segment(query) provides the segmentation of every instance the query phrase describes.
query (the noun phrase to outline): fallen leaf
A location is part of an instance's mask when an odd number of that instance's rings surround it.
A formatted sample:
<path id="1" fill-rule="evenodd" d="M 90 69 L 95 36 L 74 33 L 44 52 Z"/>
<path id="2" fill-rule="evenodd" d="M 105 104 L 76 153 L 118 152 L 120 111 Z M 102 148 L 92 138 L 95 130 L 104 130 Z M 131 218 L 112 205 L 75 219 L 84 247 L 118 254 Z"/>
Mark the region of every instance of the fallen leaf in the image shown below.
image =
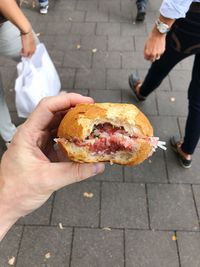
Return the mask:
<path id="1" fill-rule="evenodd" d="M 176 241 L 177 239 L 176 235 L 173 235 L 172 238 L 173 241 Z"/>
<path id="2" fill-rule="evenodd" d="M 48 253 L 45 254 L 45 258 L 48 259 L 52 256 L 51 255 L 49 251 Z"/>
<path id="3" fill-rule="evenodd" d="M 108 231 L 111 231 L 111 228 L 109 227 L 105 227 L 101 229 Z"/>
<path id="4" fill-rule="evenodd" d="M 11 266 L 13 266 L 15 264 L 15 260 L 16 260 L 14 256 L 13 256 L 8 260 L 8 264 Z"/>
<path id="5" fill-rule="evenodd" d="M 62 223 L 59 223 L 59 227 L 60 229 L 64 229 Z"/>
<path id="6" fill-rule="evenodd" d="M 93 193 L 89 192 L 85 192 L 84 191 L 83 196 L 87 198 L 91 198 L 95 195 Z"/>

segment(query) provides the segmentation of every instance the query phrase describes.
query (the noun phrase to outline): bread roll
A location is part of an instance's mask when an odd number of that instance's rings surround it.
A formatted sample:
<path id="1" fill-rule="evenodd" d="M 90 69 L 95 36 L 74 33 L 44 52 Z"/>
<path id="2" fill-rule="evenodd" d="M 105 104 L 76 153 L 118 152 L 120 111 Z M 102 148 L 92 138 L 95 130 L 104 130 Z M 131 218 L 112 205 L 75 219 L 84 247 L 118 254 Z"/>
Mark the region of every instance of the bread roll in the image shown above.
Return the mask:
<path id="1" fill-rule="evenodd" d="M 152 154 L 156 147 L 156 143 L 153 137 L 153 129 L 149 121 L 143 113 L 135 106 L 131 104 L 109 103 L 96 103 L 94 104 L 80 104 L 69 110 L 61 122 L 58 129 L 58 137 L 57 142 L 60 148 L 66 153 L 67 157 L 73 161 L 80 162 L 104 162 L 108 161 L 123 165 L 136 165 L 142 162 Z"/>

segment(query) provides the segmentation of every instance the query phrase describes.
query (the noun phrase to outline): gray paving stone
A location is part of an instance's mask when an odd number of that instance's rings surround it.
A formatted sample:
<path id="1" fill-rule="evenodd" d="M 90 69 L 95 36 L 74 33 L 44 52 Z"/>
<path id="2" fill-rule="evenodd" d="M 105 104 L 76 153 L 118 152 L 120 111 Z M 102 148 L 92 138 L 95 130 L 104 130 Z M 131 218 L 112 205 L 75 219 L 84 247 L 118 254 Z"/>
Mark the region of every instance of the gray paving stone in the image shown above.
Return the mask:
<path id="1" fill-rule="evenodd" d="M 108 22 L 108 12 L 96 11 L 87 11 L 85 21 L 88 22 Z"/>
<path id="2" fill-rule="evenodd" d="M 146 202 L 145 189 L 144 185 L 139 185 L 126 183 L 128 184 L 122 183 L 103 183 L 102 192 L 101 218 L 101 226 L 104 227 L 131 228 L 148 229 L 148 222 Z"/>
<path id="3" fill-rule="evenodd" d="M 91 64 L 91 60 L 92 54 L 89 50 L 88 52 L 84 51 L 76 50 L 78 51 L 67 51 L 64 57 L 63 61 L 63 65 L 64 67 L 75 68 L 90 68 Z"/>
<path id="4" fill-rule="evenodd" d="M 131 36 L 122 36 L 124 37 L 118 36 L 109 36 L 108 41 L 108 50 L 115 51 L 131 51 L 135 49 L 134 44 L 133 37 Z"/>
<path id="5" fill-rule="evenodd" d="M 145 115 L 156 115 L 158 114 L 156 102 L 156 98 L 155 93 L 152 93 L 145 102 L 137 102 L 134 97 L 133 94 L 130 89 L 128 90 L 123 90 L 122 93 L 122 102 L 124 103 L 128 103 L 136 105 Z"/>
<path id="6" fill-rule="evenodd" d="M 180 134 L 182 138 L 184 137 L 185 129 L 186 121 L 186 117 L 179 117 L 178 120 L 180 128 Z"/>
<path id="7" fill-rule="evenodd" d="M 121 2 L 120 0 L 113 0 L 105 1 L 107 0 L 103 0 L 99 1 L 99 10 L 107 12 L 105 11 L 109 11 L 109 14 L 114 14 L 112 13 L 117 14 L 115 13 L 119 14 L 116 12 L 120 12 L 120 8 Z M 119 20 L 118 21 L 119 23 Z"/>
<path id="8" fill-rule="evenodd" d="M 159 113 L 160 115 L 175 116 L 185 116 L 187 113 L 188 108 L 187 107 L 187 96 L 185 92 L 161 92 L 157 91 L 156 94 L 157 94 L 158 104 Z"/>
<path id="9" fill-rule="evenodd" d="M 121 66 L 121 57 L 119 52 L 114 52 L 108 51 L 110 52 L 101 51 L 97 51 L 93 56 L 93 58 L 92 67 L 97 69 L 100 68 L 104 68 L 102 69 L 109 68 L 120 68 Z"/>
<path id="10" fill-rule="evenodd" d="M 181 267 L 189 267 L 187 266 L 194 267 L 199 267 L 200 265 L 200 256 L 199 252 L 200 248 L 200 233 L 184 232 L 178 232 L 177 235 L 178 244 L 179 248 L 180 257 Z"/>
<path id="11" fill-rule="evenodd" d="M 52 11 L 57 13 L 60 14 L 58 13 L 63 12 L 71 10 L 71 11 L 75 9 L 76 5 L 75 1 L 71 0 L 66 1 L 64 0 L 59 0 L 61 1 L 56 1 L 54 7 Z M 50 8 L 49 13 L 51 10 Z"/>
<path id="12" fill-rule="evenodd" d="M 26 226 L 24 231 L 16 267 L 49 266 L 57 266 L 61 267 L 68 266 L 69 262 L 71 243 L 72 233 L 71 229 L 66 228 L 62 229 L 54 227 L 36 227 Z"/>
<path id="13" fill-rule="evenodd" d="M 58 13 L 51 13 L 51 16 L 47 16 L 45 17 L 49 18 L 48 22 L 60 23 L 73 22 L 83 22 L 85 17 L 85 12 L 83 11 L 75 10 L 65 9 L 64 9 L 59 11 L 59 15 Z M 43 16 L 40 16 L 41 19 L 38 20 L 44 19 L 42 18 L 41 17 Z"/>
<path id="14" fill-rule="evenodd" d="M 134 36 L 135 47 L 137 52 L 139 52 L 143 54 L 145 43 L 147 39 L 147 36 L 145 35 L 143 36 Z"/>
<path id="15" fill-rule="evenodd" d="M 67 22 L 67 21 L 70 22 L 83 22 L 85 19 L 85 13 L 84 11 L 74 10 L 76 11 L 70 10 L 63 10 L 62 12 L 63 12 L 64 21 Z M 59 13 L 58 20 L 60 16 L 61 15 L 62 15 L 62 13 L 60 14 Z"/>
<path id="16" fill-rule="evenodd" d="M 195 152 L 192 158 L 192 167 L 189 169 L 185 169 L 181 166 L 179 161 L 175 153 L 170 149 L 169 148 L 166 152 L 167 166 L 168 171 L 169 179 L 171 183 L 186 183 L 193 184 L 191 183 L 200 184 L 199 165 L 200 149 L 198 148 L 200 147 L 196 148 Z"/>
<path id="17" fill-rule="evenodd" d="M 54 39 L 54 49 L 63 51 L 70 50 L 76 50 L 77 52 L 77 45 L 80 45 L 80 41 L 81 37 L 80 35 L 72 35 L 68 34 L 67 36 L 60 36 L 56 38 L 55 39 L 55 35 L 54 37 L 55 41 Z"/>
<path id="18" fill-rule="evenodd" d="M 98 229 L 75 229 L 72 258 L 71 267 L 80 267 L 84 266 L 91 267 L 102 267 L 109 266 L 124 267 L 124 259 L 123 236 L 123 232 L 119 230 L 115 230 L 109 231 Z"/>
<path id="19" fill-rule="evenodd" d="M 166 267 L 179 267 L 178 255 L 177 254 L 176 243 L 172 240 L 173 232 L 149 231 L 141 231 L 127 230 L 126 233 L 126 264 L 127 267 L 139 266 L 142 267 L 161 267 L 159 266 Z"/>
<path id="20" fill-rule="evenodd" d="M 22 233 L 22 227 L 20 226 L 13 226 L 11 229 L 0 243 L 0 266 L 4 267 L 8 267 L 11 265 L 7 262 L 13 257 L 15 257 L 15 263 L 16 261 L 18 250 L 18 248 L 20 241 Z"/>
<path id="21" fill-rule="evenodd" d="M 133 167 L 126 167 L 125 170 L 125 181 L 131 182 L 146 183 L 167 183 L 167 176 L 165 163 L 164 158 L 163 151 L 162 151 L 158 149 L 151 157 L 147 159 L 141 164 L 137 166 Z"/>
<path id="22" fill-rule="evenodd" d="M 45 28 L 46 32 L 48 32 L 48 34 L 56 34 L 60 35 L 62 34 L 66 34 L 70 31 L 72 24 L 71 26 L 71 22 L 67 22 L 68 21 L 64 22 L 60 22 L 62 23 L 57 22 L 57 23 L 52 22 L 48 22 Z"/>
<path id="23" fill-rule="evenodd" d="M 101 50 L 106 50 L 107 48 L 107 40 L 106 36 L 83 36 L 81 40 L 81 49 L 85 50 L 85 49 L 93 51 L 91 50 L 96 49 L 98 50 L 96 51 Z"/>
<path id="24" fill-rule="evenodd" d="M 197 208 L 198 214 L 199 217 L 200 215 L 200 185 L 192 185 L 193 190 L 194 194 L 195 203 Z"/>
<path id="25" fill-rule="evenodd" d="M 110 181 L 108 182 L 112 181 L 116 182 L 117 181 L 122 182 L 123 180 L 123 167 L 119 165 L 115 164 L 114 165 L 110 165 L 108 162 L 106 165 L 105 171 L 101 174 L 98 175 L 94 177 L 94 180 L 101 181 L 107 181 L 105 182 Z"/>
<path id="26" fill-rule="evenodd" d="M 186 58 L 180 62 L 181 69 L 190 70 L 188 71 L 192 70 L 193 63 L 194 59 L 194 56 L 190 56 Z"/>
<path id="27" fill-rule="evenodd" d="M 99 22 L 98 24 L 97 22 L 97 26 L 96 33 L 98 35 L 120 35 L 120 24 L 118 23 L 109 23 Z"/>
<path id="28" fill-rule="evenodd" d="M 91 89 L 90 92 L 90 96 L 95 99 L 95 102 L 107 102 L 120 103 L 121 101 L 121 92 L 119 89 L 118 91 L 114 90 L 99 90 Z"/>
<path id="29" fill-rule="evenodd" d="M 130 73 L 130 70 L 112 69 L 108 69 L 107 72 L 107 89 L 112 89 L 116 90 L 123 89 L 129 89 L 128 81 L 128 77 Z"/>
<path id="30" fill-rule="evenodd" d="M 82 88 L 89 89 L 97 89 L 97 90 L 101 89 L 105 89 L 106 85 L 105 86 L 106 80 L 106 74 L 105 69 L 87 69 L 81 68 L 83 69 L 78 69 L 75 82 L 75 88 L 78 89 L 84 89 Z"/>
<path id="31" fill-rule="evenodd" d="M 134 69 L 139 68 L 148 69 L 150 67 L 150 63 L 146 60 L 144 58 L 143 54 L 139 52 L 123 52 L 122 55 L 122 67 L 123 69 L 127 69 L 134 68 Z"/>
<path id="32" fill-rule="evenodd" d="M 62 67 L 63 63 L 64 54 L 66 54 L 62 51 L 58 51 L 54 49 L 53 50 L 49 50 L 48 52 L 56 68 L 61 67 Z"/>
<path id="33" fill-rule="evenodd" d="M 60 78 L 61 84 L 61 88 L 64 89 L 71 89 L 71 91 L 74 85 L 75 77 L 75 69 L 65 68 L 58 68 L 57 70 Z"/>
<path id="34" fill-rule="evenodd" d="M 75 22 L 73 24 L 72 22 L 71 31 L 72 34 L 87 35 L 93 35 L 95 31 L 95 25 L 96 23 L 91 22 L 83 23 L 79 22 Z"/>
<path id="35" fill-rule="evenodd" d="M 187 92 L 191 78 L 191 72 L 190 72 L 187 70 L 173 70 L 169 75 L 171 82 L 172 86 L 172 90 L 175 91 L 183 91 Z"/>
<path id="36" fill-rule="evenodd" d="M 146 25 L 145 24 L 141 24 L 125 23 L 121 23 L 121 35 L 124 36 L 128 35 L 131 36 L 136 36 L 140 35 L 139 36 L 147 34 L 146 27 Z"/>
<path id="37" fill-rule="evenodd" d="M 160 140 L 167 142 L 167 148 L 170 149 L 168 143 L 171 136 L 179 134 L 179 130 L 177 118 L 173 117 L 159 116 L 152 116 L 148 118 L 151 122 L 154 129 L 154 136 L 156 136 L 160 138 Z"/>
<path id="38" fill-rule="evenodd" d="M 77 10 L 92 11 L 96 11 L 98 7 L 98 1 L 96 0 L 87 0 L 81 1 L 83 0 L 78 0 L 77 3 L 76 8 Z"/>
<path id="39" fill-rule="evenodd" d="M 95 182 L 82 182 L 84 183 L 79 183 L 75 185 L 71 185 L 57 192 L 55 197 L 53 213 L 52 218 L 52 224 L 57 226 L 60 222 L 64 225 L 71 226 L 80 226 L 97 227 L 99 223 L 99 204 L 100 200 L 99 191 L 100 190 L 99 183 Z M 93 193 L 93 197 L 91 198 L 84 197 L 84 192 Z"/>
<path id="40" fill-rule="evenodd" d="M 150 222 L 152 229 L 167 230 L 192 230 L 196 231 L 199 230 L 197 215 L 195 210 L 194 201 L 192 195 L 191 187 L 188 185 L 182 185 L 158 184 L 156 185 L 148 185 L 148 198 L 150 217 Z"/>
<path id="41" fill-rule="evenodd" d="M 53 196 L 51 197 L 50 197 L 48 201 L 41 207 L 32 213 L 18 220 L 17 224 L 34 225 L 48 225 L 50 224 L 50 220 L 52 205 Z"/>

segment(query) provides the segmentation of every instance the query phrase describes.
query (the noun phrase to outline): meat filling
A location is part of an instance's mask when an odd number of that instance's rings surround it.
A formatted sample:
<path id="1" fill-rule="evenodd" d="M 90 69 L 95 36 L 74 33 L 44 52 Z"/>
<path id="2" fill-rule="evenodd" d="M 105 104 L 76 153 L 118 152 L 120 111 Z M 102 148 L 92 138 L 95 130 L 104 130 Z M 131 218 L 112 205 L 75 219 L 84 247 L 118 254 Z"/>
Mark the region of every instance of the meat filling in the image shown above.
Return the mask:
<path id="1" fill-rule="evenodd" d="M 118 151 L 123 151 L 130 152 L 137 151 L 138 149 L 138 143 L 137 141 L 138 137 L 136 136 L 130 136 L 125 130 L 123 127 L 116 127 L 109 123 L 105 123 L 103 124 L 95 125 L 92 132 L 91 133 L 87 138 L 87 139 L 83 141 L 77 140 L 73 140 L 73 141 L 76 145 L 80 147 L 87 146 L 89 149 L 91 153 L 98 154 L 104 153 L 105 154 L 110 154 L 115 153 Z"/>

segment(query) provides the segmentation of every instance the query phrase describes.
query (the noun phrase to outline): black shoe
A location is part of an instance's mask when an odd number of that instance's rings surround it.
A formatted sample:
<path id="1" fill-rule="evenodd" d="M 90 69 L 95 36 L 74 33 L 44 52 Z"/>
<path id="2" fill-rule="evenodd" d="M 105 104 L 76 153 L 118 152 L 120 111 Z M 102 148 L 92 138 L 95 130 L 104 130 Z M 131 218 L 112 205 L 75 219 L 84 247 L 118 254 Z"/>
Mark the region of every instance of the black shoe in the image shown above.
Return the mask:
<path id="1" fill-rule="evenodd" d="M 141 83 L 140 79 L 134 74 L 131 74 L 129 77 L 129 85 L 131 89 L 131 90 L 134 94 L 135 98 L 138 102 L 145 101 L 146 99 L 146 97 L 144 97 L 138 93 L 137 93 L 136 89 L 138 85 L 139 84 Z"/>
<path id="2" fill-rule="evenodd" d="M 192 164 L 192 160 L 188 160 L 183 157 L 180 153 L 179 149 L 177 145 L 180 141 L 180 140 L 177 136 L 173 136 L 170 138 L 170 142 L 172 150 L 176 153 L 180 163 L 183 168 L 190 168 Z"/>
<path id="3" fill-rule="evenodd" d="M 145 7 L 141 7 L 139 8 L 138 9 L 136 19 L 137 22 L 143 22 L 145 19 L 146 14 L 146 10 Z"/>

